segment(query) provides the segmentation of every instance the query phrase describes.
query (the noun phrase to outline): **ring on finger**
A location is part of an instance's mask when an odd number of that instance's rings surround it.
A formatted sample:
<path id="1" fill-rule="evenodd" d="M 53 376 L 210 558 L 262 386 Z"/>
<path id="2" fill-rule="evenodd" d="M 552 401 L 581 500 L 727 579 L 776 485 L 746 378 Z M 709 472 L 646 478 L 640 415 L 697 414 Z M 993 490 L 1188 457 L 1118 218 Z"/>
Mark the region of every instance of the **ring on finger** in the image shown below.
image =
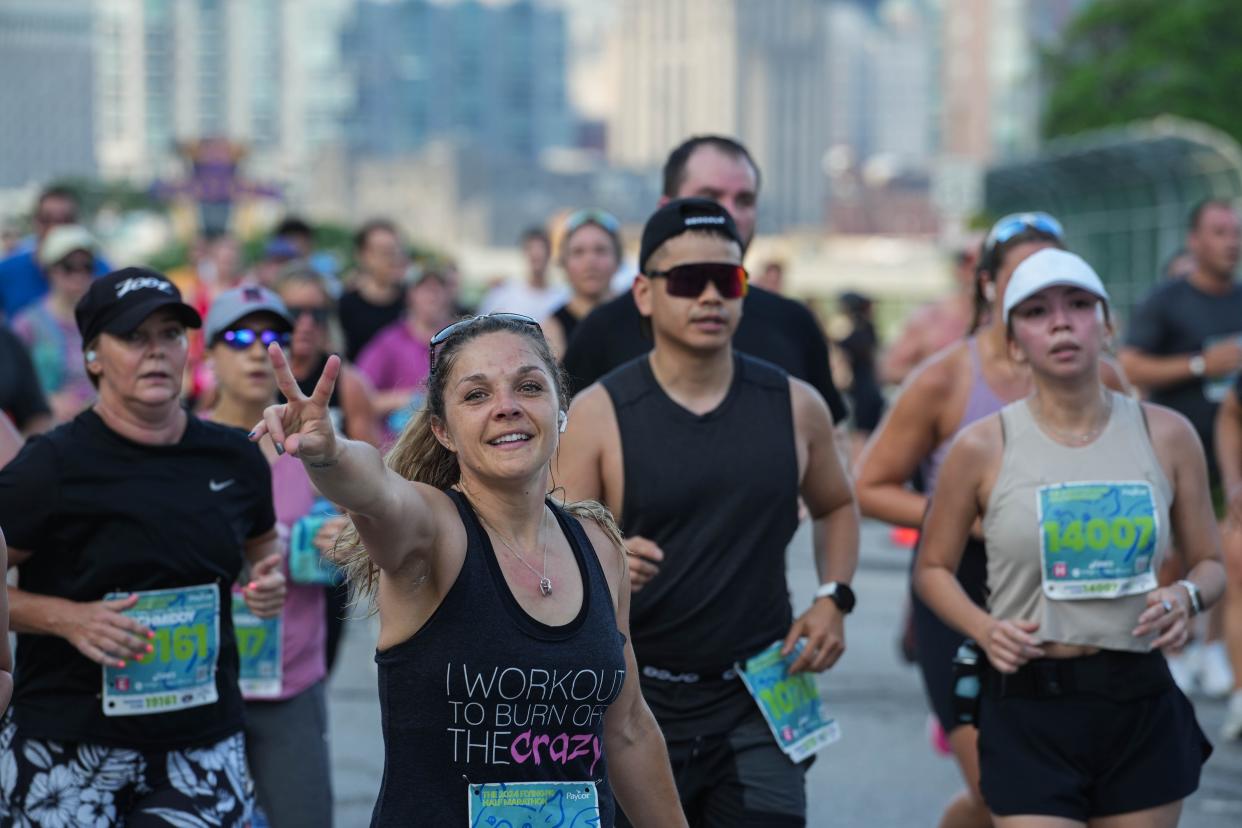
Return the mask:
<path id="1" fill-rule="evenodd" d="M 1170 600 L 1166 599 L 1161 602 L 1164 612 L 1167 614 L 1173 611 L 1173 604 Z"/>

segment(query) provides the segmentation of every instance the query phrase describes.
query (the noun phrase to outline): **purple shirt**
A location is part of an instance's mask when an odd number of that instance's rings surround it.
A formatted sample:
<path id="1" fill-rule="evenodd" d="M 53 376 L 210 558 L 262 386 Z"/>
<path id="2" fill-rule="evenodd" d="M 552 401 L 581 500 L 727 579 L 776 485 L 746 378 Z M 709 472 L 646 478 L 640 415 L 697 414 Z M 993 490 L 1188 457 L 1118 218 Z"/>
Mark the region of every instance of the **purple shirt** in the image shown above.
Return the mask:
<path id="1" fill-rule="evenodd" d="M 282 614 L 282 688 L 279 696 L 248 701 L 278 701 L 293 698 L 326 676 L 325 588 L 320 585 L 295 583 L 290 576 L 287 554 L 283 568 L 287 584 L 286 598 Z M 273 495 L 278 531 L 287 546 L 290 529 L 296 521 L 310 512 L 317 496 L 301 460 L 286 454 L 276 459 L 272 466 Z"/>
<path id="2" fill-rule="evenodd" d="M 359 355 L 356 365 L 378 391 L 403 390 L 413 390 L 422 385 L 428 376 L 430 353 L 427 343 L 414 338 L 404 320 L 399 320 L 380 330 Z"/>
<path id="3" fill-rule="evenodd" d="M 318 496 L 301 461 L 287 454 L 279 457 L 272 463 L 271 470 L 276 526 L 284 559 L 282 568 L 286 579 L 286 595 L 282 613 L 282 688 L 278 697 L 246 698 L 248 702 L 282 701 L 296 696 L 326 676 L 326 627 L 325 590 L 322 585 L 294 583 L 288 567 L 288 543 L 293 523 L 310 513 Z M 212 412 L 205 412 L 200 416 L 205 420 L 213 420 Z"/>

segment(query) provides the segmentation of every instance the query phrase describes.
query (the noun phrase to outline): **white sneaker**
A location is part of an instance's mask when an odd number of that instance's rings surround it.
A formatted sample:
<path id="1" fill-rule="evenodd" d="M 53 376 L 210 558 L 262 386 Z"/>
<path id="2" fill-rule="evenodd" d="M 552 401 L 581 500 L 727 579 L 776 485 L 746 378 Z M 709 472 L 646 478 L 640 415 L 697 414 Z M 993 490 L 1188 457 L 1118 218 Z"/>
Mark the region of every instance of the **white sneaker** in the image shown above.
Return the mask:
<path id="1" fill-rule="evenodd" d="M 1199 673 L 1200 685 L 1205 695 L 1214 698 L 1223 698 L 1230 694 L 1234 686 L 1233 673 L 1223 641 L 1214 641 L 1204 646 Z"/>
<path id="2" fill-rule="evenodd" d="M 1189 695 L 1195 690 L 1197 682 L 1196 678 L 1199 649 L 1199 645 L 1189 645 L 1181 653 L 1167 655 L 1166 660 L 1171 673 L 1177 686 L 1184 694 Z"/>
<path id="3" fill-rule="evenodd" d="M 1237 740 L 1242 739 L 1242 690 L 1232 692 L 1230 697 L 1221 731 L 1222 738 L 1229 740 Z"/>

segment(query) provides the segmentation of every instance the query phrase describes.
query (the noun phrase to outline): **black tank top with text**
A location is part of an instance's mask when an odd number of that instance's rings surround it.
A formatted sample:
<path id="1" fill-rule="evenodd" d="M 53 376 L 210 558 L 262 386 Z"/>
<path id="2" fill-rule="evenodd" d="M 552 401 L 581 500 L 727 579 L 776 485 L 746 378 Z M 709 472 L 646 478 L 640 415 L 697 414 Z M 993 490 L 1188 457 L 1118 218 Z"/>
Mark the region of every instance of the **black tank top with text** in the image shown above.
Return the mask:
<path id="1" fill-rule="evenodd" d="M 725 730 L 754 706 L 740 680 L 720 681 L 721 672 L 787 635 L 792 619 L 785 565 L 786 548 L 797 528 L 798 474 L 789 375 L 770 363 L 735 352 L 733 381 L 723 400 L 713 411 L 698 416 L 676 403 L 659 387 L 646 355 L 618 368 L 600 380 L 612 399 L 620 433 L 624 472 L 622 527 L 625 536 L 641 536 L 655 542 L 665 554 L 657 575 L 631 597 L 631 637 L 640 668 L 644 695 L 669 739 Z"/>
<path id="2" fill-rule="evenodd" d="M 376 654 L 386 766 L 371 826 L 467 825 L 470 793 L 505 784 L 548 781 L 594 783 L 598 798 L 601 828 L 614 826 L 614 806 L 603 749 L 603 716 L 621 691 L 625 679 L 624 638 L 618 629 L 611 592 L 595 552 L 578 521 L 548 502 L 572 548 L 583 585 L 583 604 L 576 618 L 564 626 L 548 626 L 528 616 L 510 591 L 489 538 L 461 493 L 449 490 L 466 529 L 467 549 L 461 572 L 430 619 L 411 638 Z M 487 812 L 474 811 L 478 824 L 491 824 Z"/>

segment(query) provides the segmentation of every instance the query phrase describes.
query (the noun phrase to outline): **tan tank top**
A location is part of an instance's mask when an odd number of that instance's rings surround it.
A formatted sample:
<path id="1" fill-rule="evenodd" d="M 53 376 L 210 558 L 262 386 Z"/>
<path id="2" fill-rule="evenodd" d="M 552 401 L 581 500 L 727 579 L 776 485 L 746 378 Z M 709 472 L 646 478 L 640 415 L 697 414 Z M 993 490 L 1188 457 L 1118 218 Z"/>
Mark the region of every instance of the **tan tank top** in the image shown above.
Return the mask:
<path id="1" fill-rule="evenodd" d="M 1136 638 L 1131 633 L 1146 605 L 1146 594 L 1156 587 L 1156 570 L 1169 545 L 1169 507 L 1173 491 L 1152 447 L 1139 403 L 1112 391 L 1112 413 L 1103 433 L 1086 447 L 1063 446 L 1041 431 L 1024 399 L 1001 410 L 1005 442 L 1001 469 L 984 514 L 990 613 L 999 619 L 1039 621 L 1039 640 L 1127 651 L 1147 651 L 1153 637 Z"/>

